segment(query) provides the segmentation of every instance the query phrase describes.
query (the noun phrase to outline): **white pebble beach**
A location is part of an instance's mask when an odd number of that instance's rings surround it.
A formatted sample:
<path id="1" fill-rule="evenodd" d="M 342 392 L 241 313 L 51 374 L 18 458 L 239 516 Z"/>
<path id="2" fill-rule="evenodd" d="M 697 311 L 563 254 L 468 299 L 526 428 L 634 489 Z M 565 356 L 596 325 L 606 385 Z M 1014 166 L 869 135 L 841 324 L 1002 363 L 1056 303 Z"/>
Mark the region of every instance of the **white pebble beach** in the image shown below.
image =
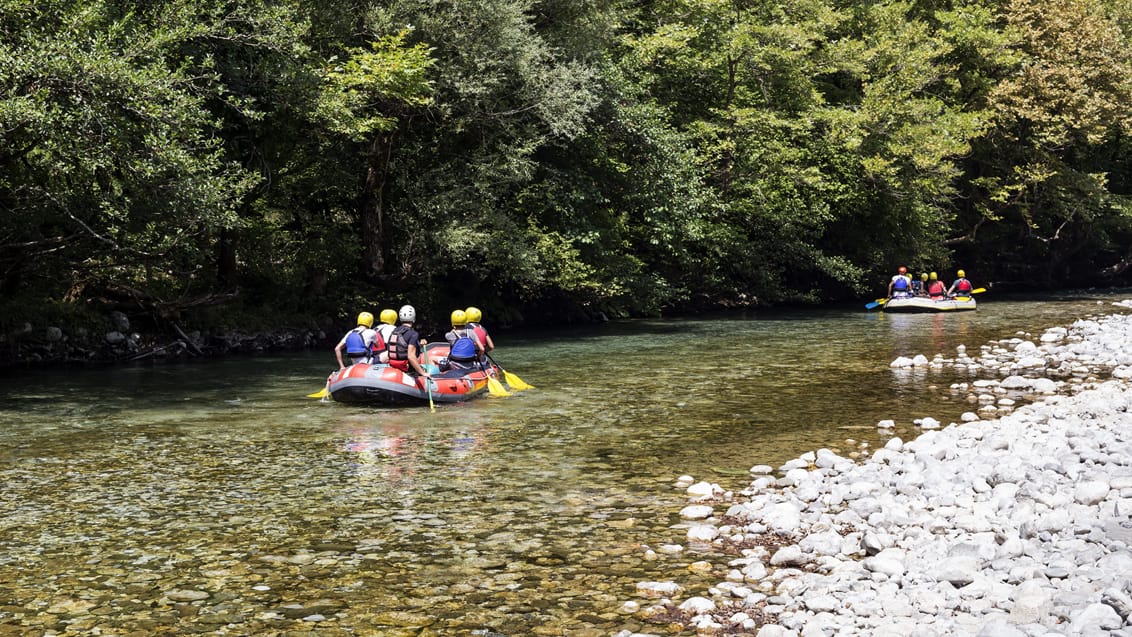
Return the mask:
<path id="1" fill-rule="evenodd" d="M 703 595 L 684 596 L 681 582 L 640 582 L 641 616 L 680 613 L 688 627 L 703 635 L 741 634 L 762 637 L 920 636 L 1067 637 L 1132 636 L 1132 382 L 1132 316 L 1118 313 L 982 346 L 974 356 L 961 347 L 952 358 L 919 356 L 893 361 L 893 374 L 914 366 L 950 366 L 979 372 L 981 380 L 953 385 L 951 391 L 966 398 L 972 408 L 956 423 L 940 423 L 926 414 L 915 414 L 919 435 L 911 441 L 892 436 L 884 447 L 855 459 L 822 448 L 777 467 L 753 466 L 750 485 L 734 493 L 684 475 L 676 483 L 689 494 L 680 544 L 709 543 L 738 555 L 726 565 L 727 576 Z M 894 422 L 877 422 L 878 428 L 890 432 Z"/>

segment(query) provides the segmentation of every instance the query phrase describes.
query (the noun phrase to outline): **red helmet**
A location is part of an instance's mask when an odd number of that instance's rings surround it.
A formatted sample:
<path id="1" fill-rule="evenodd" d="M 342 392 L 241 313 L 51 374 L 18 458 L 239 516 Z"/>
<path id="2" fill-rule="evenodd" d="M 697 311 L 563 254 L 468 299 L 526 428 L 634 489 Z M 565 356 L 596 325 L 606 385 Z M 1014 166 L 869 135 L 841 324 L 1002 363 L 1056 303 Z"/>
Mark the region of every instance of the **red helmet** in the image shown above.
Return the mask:
<path id="1" fill-rule="evenodd" d="M 897 271 L 901 274 L 906 274 L 908 269 L 904 266 L 900 266 Z"/>

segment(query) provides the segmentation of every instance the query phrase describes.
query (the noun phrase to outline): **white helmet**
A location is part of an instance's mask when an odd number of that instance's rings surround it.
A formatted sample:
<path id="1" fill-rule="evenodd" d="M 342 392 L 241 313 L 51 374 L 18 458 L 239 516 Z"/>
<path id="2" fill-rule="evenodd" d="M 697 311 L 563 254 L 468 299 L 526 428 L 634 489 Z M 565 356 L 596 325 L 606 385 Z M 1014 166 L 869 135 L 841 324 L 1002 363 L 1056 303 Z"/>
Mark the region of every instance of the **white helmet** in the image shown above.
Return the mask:
<path id="1" fill-rule="evenodd" d="M 415 322 L 416 316 L 416 312 L 414 307 L 410 305 L 403 305 L 398 312 L 398 318 L 400 322 L 409 323 Z"/>

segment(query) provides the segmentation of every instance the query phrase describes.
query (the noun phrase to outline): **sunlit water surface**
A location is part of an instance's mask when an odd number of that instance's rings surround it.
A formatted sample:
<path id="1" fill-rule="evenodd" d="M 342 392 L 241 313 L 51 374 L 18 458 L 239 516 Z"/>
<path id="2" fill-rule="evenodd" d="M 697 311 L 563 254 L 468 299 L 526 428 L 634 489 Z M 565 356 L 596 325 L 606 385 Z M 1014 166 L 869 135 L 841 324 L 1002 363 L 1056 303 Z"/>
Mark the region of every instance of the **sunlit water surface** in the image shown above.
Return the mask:
<path id="1" fill-rule="evenodd" d="M 622 629 L 680 635 L 678 627 L 645 624 L 619 610 L 642 581 L 677 581 L 694 594 L 721 580 L 729 558 L 700 547 L 646 561 L 645 548 L 686 541 L 678 513 L 687 497 L 672 484 L 683 473 L 739 490 L 752 464 L 777 464 L 824 446 L 846 454 L 884 444 L 877 420 L 895 418 L 898 436 L 914 437 L 913 419 L 929 415 L 947 424 L 971 407 L 947 389 L 959 379 L 948 372 L 896 374 L 887 365 L 898 355 L 953 355 L 958 344 L 970 347 L 1110 311 L 1119 293 L 1084 293 L 1038 300 L 982 299 L 978 312 L 947 315 L 867 314 L 861 307 L 763 312 L 686 320 L 633 321 L 537 335 L 497 333 L 497 361 L 537 389 L 441 408 L 375 409 L 311 400 L 334 361 L 330 352 L 107 370 L 55 367 L 5 377 L 0 398 L 0 634 L 134 634 L 503 635 L 610 635 Z M 710 572 L 688 570 L 690 562 L 711 561 Z"/>

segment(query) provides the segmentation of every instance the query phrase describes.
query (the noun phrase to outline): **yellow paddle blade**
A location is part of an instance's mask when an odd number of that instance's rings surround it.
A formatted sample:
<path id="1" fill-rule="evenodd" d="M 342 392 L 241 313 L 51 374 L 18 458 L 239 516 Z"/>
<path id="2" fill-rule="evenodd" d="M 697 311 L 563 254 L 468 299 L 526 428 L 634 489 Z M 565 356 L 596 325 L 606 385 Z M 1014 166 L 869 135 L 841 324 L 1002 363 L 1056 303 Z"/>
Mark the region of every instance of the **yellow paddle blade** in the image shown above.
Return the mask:
<path id="1" fill-rule="evenodd" d="M 501 370 L 504 376 L 504 380 L 513 390 L 520 391 L 534 388 L 533 386 L 526 383 L 516 375 L 505 370 Z"/>
<path id="2" fill-rule="evenodd" d="M 306 395 L 309 398 L 320 399 L 326 397 L 327 393 L 328 393 L 326 388 L 324 388 L 318 392 Z"/>
<path id="3" fill-rule="evenodd" d="M 503 397 L 512 395 L 503 386 L 498 379 L 492 377 L 488 377 L 488 383 L 489 395 L 496 397 Z"/>
<path id="4" fill-rule="evenodd" d="M 976 294 L 981 293 L 986 291 L 986 288 L 977 288 L 973 290 L 972 289 L 971 294 Z"/>

